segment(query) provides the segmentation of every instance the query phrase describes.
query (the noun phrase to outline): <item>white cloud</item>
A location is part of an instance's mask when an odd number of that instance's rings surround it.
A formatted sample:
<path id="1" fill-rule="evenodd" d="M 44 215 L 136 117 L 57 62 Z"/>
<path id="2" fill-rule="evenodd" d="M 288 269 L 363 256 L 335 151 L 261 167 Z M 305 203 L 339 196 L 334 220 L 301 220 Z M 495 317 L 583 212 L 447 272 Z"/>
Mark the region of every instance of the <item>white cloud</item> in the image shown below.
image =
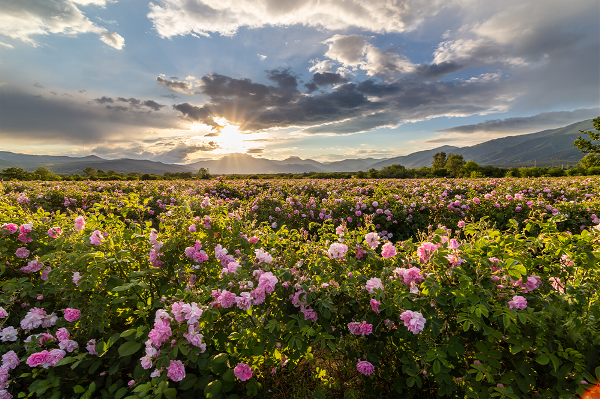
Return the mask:
<path id="1" fill-rule="evenodd" d="M 324 42 L 329 46 L 328 51 L 323 55 L 341 63 L 345 67 L 357 67 L 365 71 L 370 76 L 391 77 L 403 73 L 411 72 L 415 66 L 408 58 L 402 55 L 388 51 L 384 51 L 370 44 L 366 37 L 355 35 L 335 35 Z"/>
<path id="2" fill-rule="evenodd" d="M 108 45 L 114 48 L 119 50 L 123 48 L 125 44 L 125 42 L 124 38 L 117 33 L 113 32 L 109 33 L 104 33 L 100 35 L 101 40 Z"/>
<path id="3" fill-rule="evenodd" d="M 265 26 L 281 26 L 302 25 L 334 30 L 340 30 L 355 27 L 374 32 L 401 32 L 413 30 L 423 21 L 424 17 L 437 14 L 448 2 L 437 0 L 425 2 L 419 0 L 381 1 L 338 0 L 203 0 L 158 0 L 159 4 L 151 3 L 149 16 L 160 36 L 165 37 L 193 34 L 208 36 L 211 32 L 227 36 L 234 35 L 240 27 L 258 28 Z"/>
<path id="4" fill-rule="evenodd" d="M 257 54 L 260 60 L 262 61 L 266 59 L 268 57 L 265 55 Z"/>
<path id="5" fill-rule="evenodd" d="M 12 45 L 1 42 L 0 41 L 0 46 L 11 49 L 15 48 Z"/>
<path id="6" fill-rule="evenodd" d="M 102 41 L 116 48 L 122 48 L 124 39 L 116 33 L 108 33 L 107 29 L 99 26 L 90 21 L 77 7 L 73 1 L 43 0 L 3 0 L 0 4 L 0 34 L 8 37 L 22 41 L 33 46 L 40 45 L 33 37 L 38 35 L 59 34 L 70 36 L 86 33 L 95 33 L 100 35 Z M 105 5 L 106 1 L 91 0 L 87 4 Z M 85 0 L 79 0 L 80 4 Z"/>

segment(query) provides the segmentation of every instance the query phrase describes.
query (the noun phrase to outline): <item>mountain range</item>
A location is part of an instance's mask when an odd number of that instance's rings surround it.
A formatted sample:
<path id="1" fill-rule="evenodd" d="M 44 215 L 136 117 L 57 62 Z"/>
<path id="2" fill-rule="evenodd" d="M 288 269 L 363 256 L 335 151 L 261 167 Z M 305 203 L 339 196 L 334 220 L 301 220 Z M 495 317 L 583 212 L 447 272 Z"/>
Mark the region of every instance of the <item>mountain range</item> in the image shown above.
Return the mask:
<path id="1" fill-rule="evenodd" d="M 431 165 L 434 154 L 441 151 L 451 154 L 462 154 L 465 160 L 473 161 L 482 166 L 489 165 L 502 167 L 549 166 L 573 165 L 579 161 L 583 156 L 573 144 L 576 138 L 581 135 L 580 130 L 594 130 L 592 120 L 585 120 L 562 128 L 550 129 L 539 132 L 494 139 L 472 146 L 465 147 L 445 146 L 387 159 L 362 158 L 330 162 L 322 162 L 294 157 L 279 161 L 253 157 L 248 154 L 229 154 L 217 160 L 206 160 L 188 164 L 168 164 L 156 161 L 129 159 L 104 159 L 93 155 L 81 157 L 19 154 L 0 150 L 0 170 L 9 167 L 19 167 L 32 172 L 39 167 L 46 167 L 55 173 L 66 174 L 82 173 L 84 168 L 91 167 L 105 171 L 112 170 L 120 173 L 137 172 L 156 174 L 167 172 L 196 172 L 201 168 L 208 168 L 211 174 L 254 174 L 277 173 L 330 172 L 352 172 L 361 170 L 366 171 L 372 168 L 379 169 L 394 164 L 403 165 L 407 168 L 418 168 Z"/>

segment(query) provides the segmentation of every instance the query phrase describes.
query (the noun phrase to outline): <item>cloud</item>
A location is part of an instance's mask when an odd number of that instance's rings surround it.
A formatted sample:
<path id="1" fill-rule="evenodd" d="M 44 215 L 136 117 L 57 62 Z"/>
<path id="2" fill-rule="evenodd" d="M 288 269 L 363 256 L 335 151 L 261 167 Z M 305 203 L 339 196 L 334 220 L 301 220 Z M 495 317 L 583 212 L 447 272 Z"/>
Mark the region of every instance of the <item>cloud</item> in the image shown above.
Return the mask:
<path id="1" fill-rule="evenodd" d="M 88 19 L 74 3 L 104 5 L 107 1 L 87 1 L 81 0 L 77 1 L 41 0 L 3 0 L 0 4 L 0 34 L 15 39 L 19 40 L 36 47 L 40 44 L 32 38 L 39 35 L 60 34 L 71 36 L 86 33 L 97 33 L 103 42 L 117 49 L 121 49 L 124 44 L 124 39 L 116 33 L 109 33 L 106 29 L 95 24 Z"/>
<path id="2" fill-rule="evenodd" d="M 1 42 L 0 43 L 0 47 L 4 47 L 9 49 L 13 49 L 14 47 L 12 45 Z"/>
<path id="3" fill-rule="evenodd" d="M 143 106 L 147 107 L 155 111 L 159 111 L 161 109 L 165 107 L 165 105 L 160 104 L 152 100 L 141 101 L 141 100 L 135 98 L 131 98 L 127 99 L 122 97 L 118 97 L 116 101 L 121 102 L 128 103 L 132 109 L 139 109 Z M 104 96 L 102 98 L 98 98 L 94 100 L 96 102 L 100 104 L 110 103 L 114 103 L 113 98 Z M 129 108 L 122 106 L 107 106 L 107 109 L 129 110 Z"/>
<path id="4" fill-rule="evenodd" d="M 251 148 L 246 151 L 247 154 L 260 154 L 264 153 L 265 149 L 263 148 Z"/>
<path id="5" fill-rule="evenodd" d="M 276 84 L 268 85 L 253 82 L 249 79 L 237 79 L 215 73 L 201 77 L 200 93 L 210 97 L 206 103 L 199 105 L 188 103 L 177 104 L 172 107 L 191 120 L 200 121 L 210 118 L 224 118 L 231 123 L 239 125 L 241 131 L 264 131 L 270 129 L 297 127 L 304 128 L 299 132 L 309 134 L 349 134 L 368 131 L 381 127 L 395 126 L 400 123 L 424 120 L 442 116 L 452 117 L 505 112 L 514 98 L 519 95 L 519 88 L 514 86 L 500 74 L 488 74 L 468 80 L 442 81 L 429 82 L 408 77 L 397 81 L 386 82 L 370 79 L 357 84 L 349 82 L 337 85 L 330 91 L 312 95 L 303 94 L 298 89 L 298 78 L 288 70 L 267 70 L 267 78 Z M 338 75 L 322 75 L 324 83 L 329 78 L 340 79 Z"/>
<path id="6" fill-rule="evenodd" d="M 393 77 L 402 73 L 412 72 L 415 66 L 406 56 L 389 51 L 384 51 L 370 44 L 367 38 L 359 35 L 341 35 L 337 34 L 325 41 L 329 48 L 325 56 L 339 62 L 345 67 L 356 67 L 366 71 L 368 76 Z"/>
<path id="7" fill-rule="evenodd" d="M 102 33 L 100 36 L 101 40 L 108 45 L 114 48 L 119 50 L 123 48 L 125 44 L 125 42 L 124 38 L 117 33 L 113 32 L 107 33 L 109 32 L 105 33 Z"/>
<path id="8" fill-rule="evenodd" d="M 208 0 L 159 0 L 158 4 L 150 3 L 150 12 L 148 16 L 160 36 L 166 38 L 185 35 L 193 35 L 208 36 L 213 33 L 232 37 L 242 26 L 255 29 L 267 26 L 286 26 L 301 25 L 332 30 L 342 30 L 353 27 L 374 32 L 403 32 L 413 30 L 423 22 L 425 16 L 435 15 L 445 7 L 447 2 L 439 0 L 425 2 L 418 0 L 382 1 L 336 0 L 289 0 L 283 1 L 261 0 L 242 0 L 226 2 L 216 2 Z"/>
<path id="9" fill-rule="evenodd" d="M 143 137 L 149 129 L 159 130 L 180 128 L 184 126 L 172 112 L 138 112 L 117 104 L 123 104 L 105 96 L 89 102 L 78 94 L 72 98 L 63 96 L 35 96 L 8 86 L 1 86 L 0 91 L 0 119 L 2 123 L 0 127 L 0 141 L 6 143 L 27 143 L 34 139 L 36 143 L 68 144 L 72 145 L 76 144 L 87 145 L 125 138 L 132 140 L 138 137 Z"/>
<path id="10" fill-rule="evenodd" d="M 167 80 L 159 76 L 156 79 L 157 83 L 171 91 L 178 92 L 184 94 L 193 94 L 192 90 L 193 84 L 189 82 L 185 81 L 171 80 Z"/>
<path id="11" fill-rule="evenodd" d="M 257 54 L 260 60 L 263 61 L 268 57 L 265 55 Z"/>
<path id="12" fill-rule="evenodd" d="M 167 95 L 161 95 L 161 97 L 169 98 L 174 99 L 179 98 L 181 97 L 174 94 L 169 94 Z"/>
<path id="13" fill-rule="evenodd" d="M 530 117 L 516 117 L 501 119 L 488 120 L 482 123 L 458 126 L 436 131 L 436 133 L 445 133 L 445 132 L 470 134 L 484 132 L 494 132 L 499 133 L 532 132 L 532 130 L 539 130 L 552 127 L 560 127 L 587 119 L 597 118 L 600 114 L 600 107 L 589 109 L 580 109 L 572 111 L 561 111 L 541 113 Z"/>
<path id="14" fill-rule="evenodd" d="M 313 76 L 310 82 L 304 85 L 308 90 L 309 93 L 313 92 L 319 87 L 347 83 L 348 81 L 345 77 L 341 75 L 336 73 L 326 72 L 316 72 Z"/>

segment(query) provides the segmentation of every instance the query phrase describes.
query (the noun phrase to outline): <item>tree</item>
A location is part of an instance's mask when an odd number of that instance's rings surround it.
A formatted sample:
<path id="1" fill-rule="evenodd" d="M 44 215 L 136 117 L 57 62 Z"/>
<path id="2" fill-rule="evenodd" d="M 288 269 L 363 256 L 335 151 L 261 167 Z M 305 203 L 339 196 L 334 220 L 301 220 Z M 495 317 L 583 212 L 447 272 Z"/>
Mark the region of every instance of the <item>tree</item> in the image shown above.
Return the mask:
<path id="1" fill-rule="evenodd" d="M 437 152 L 433 157 L 432 168 L 435 169 L 440 169 L 445 168 L 446 164 L 446 153 L 444 152 Z"/>
<path id="2" fill-rule="evenodd" d="M 11 167 L 9 168 L 3 169 L 1 173 L 2 177 L 8 180 L 29 180 L 31 177 L 31 173 L 21 168 L 15 167 Z"/>
<path id="3" fill-rule="evenodd" d="M 593 120 L 593 124 L 595 128 L 598 132 L 580 130 L 580 133 L 587 134 L 591 140 L 584 139 L 580 136 L 575 140 L 574 145 L 579 149 L 581 153 L 592 154 L 600 154 L 600 144 L 592 144 L 592 140 L 596 141 L 600 141 L 600 116 Z"/>
<path id="4" fill-rule="evenodd" d="M 210 169 L 201 167 L 197 173 L 196 176 L 197 179 L 210 179 L 211 176 L 210 175 L 209 170 Z"/>
<path id="5" fill-rule="evenodd" d="M 48 180 L 56 180 L 58 177 L 51 170 L 46 167 L 38 167 L 33 173 L 35 178 L 41 180 L 47 181 Z"/>
<path id="6" fill-rule="evenodd" d="M 600 166 L 600 154 L 590 153 L 588 153 L 579 161 L 580 165 L 586 168 L 594 167 L 596 166 Z"/>
<path id="7" fill-rule="evenodd" d="M 445 167 L 450 172 L 454 175 L 458 175 L 458 174 L 465 164 L 465 159 L 464 161 L 463 155 L 450 154 L 447 159 Z"/>
<path id="8" fill-rule="evenodd" d="M 96 170 L 95 168 L 87 166 L 83 171 L 85 176 L 90 177 L 95 175 L 97 171 Z"/>

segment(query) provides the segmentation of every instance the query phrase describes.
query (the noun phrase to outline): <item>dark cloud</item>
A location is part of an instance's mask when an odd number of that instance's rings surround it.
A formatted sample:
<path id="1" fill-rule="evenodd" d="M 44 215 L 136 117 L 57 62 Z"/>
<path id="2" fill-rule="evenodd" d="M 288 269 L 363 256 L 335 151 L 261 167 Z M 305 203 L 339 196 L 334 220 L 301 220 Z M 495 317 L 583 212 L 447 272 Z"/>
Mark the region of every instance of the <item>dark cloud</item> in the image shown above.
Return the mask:
<path id="1" fill-rule="evenodd" d="M 438 78 L 448 74 L 456 72 L 461 70 L 465 68 L 465 65 L 459 62 L 451 61 L 445 61 L 438 64 L 429 64 L 417 65 L 413 71 L 413 75 L 417 77 L 421 77 L 426 79 L 433 78 Z"/>
<path id="2" fill-rule="evenodd" d="M 179 98 L 181 97 L 174 94 L 169 94 L 167 95 L 161 95 L 161 97 L 169 98 L 174 99 Z"/>
<path id="3" fill-rule="evenodd" d="M 189 145 L 182 142 L 176 143 L 170 150 L 157 153 L 154 158 L 163 162 L 178 163 L 187 161 L 191 154 L 192 155 L 201 152 L 211 152 L 221 147 L 215 142 L 211 141 L 206 143 L 194 145 Z"/>
<path id="4" fill-rule="evenodd" d="M 128 108 L 123 106 L 113 106 L 107 105 L 106 108 L 110 110 L 123 111 L 128 111 Z"/>
<path id="5" fill-rule="evenodd" d="M 39 88 L 44 88 L 44 86 L 37 82 L 36 82 L 32 84 L 34 85 L 32 86 Z"/>
<path id="6" fill-rule="evenodd" d="M 129 109 L 115 104 L 113 100 L 103 96 L 96 101 L 86 102 L 79 99 L 59 96 L 54 97 L 34 96 L 12 88 L 8 86 L 0 87 L 0 120 L 2 121 L 0 129 L 0 142 L 27 142 L 33 139 L 38 143 L 98 144 L 124 137 L 132 140 L 143 136 L 149 129 L 178 128 L 180 123 L 175 116 L 163 113 L 122 112 Z M 108 110 L 106 106 L 113 107 Z"/>
<path id="7" fill-rule="evenodd" d="M 311 93 L 317 90 L 318 86 L 319 87 L 334 85 L 338 84 L 347 83 L 348 81 L 345 77 L 340 74 L 336 73 L 328 72 L 316 72 L 313 76 L 310 82 L 304 85 L 307 89 L 308 93 Z"/>
<path id="8" fill-rule="evenodd" d="M 257 131 L 274 128 L 304 127 L 306 133 L 322 133 L 347 134 L 367 131 L 386 126 L 393 126 L 406 121 L 422 120 L 440 116 L 467 116 L 507 106 L 507 101 L 502 94 L 508 98 L 510 93 L 518 93 L 519 89 L 501 76 L 492 74 L 469 80 L 431 81 L 409 78 L 388 82 L 370 79 L 357 84 L 348 82 L 340 84 L 330 91 L 312 95 L 304 94 L 298 91 L 298 79 L 287 70 L 267 71 L 267 78 L 277 85 L 267 85 L 253 82 L 249 79 L 238 79 L 216 74 L 207 75 L 201 78 L 201 93 L 209 96 L 209 102 L 199 106 L 184 102 L 173 107 L 192 120 L 201 121 L 210 117 L 222 117 L 239 126 L 241 131 Z M 328 82 L 338 77 L 323 74 L 321 82 Z"/>
<path id="9" fill-rule="evenodd" d="M 103 96 L 102 98 L 98 98 L 93 101 L 95 101 L 100 104 L 109 103 L 113 103 L 114 101 L 113 99 L 109 97 Z"/>
<path id="10" fill-rule="evenodd" d="M 122 97 L 120 97 L 116 100 L 120 102 L 125 102 L 129 103 L 132 107 L 137 108 L 139 108 L 141 104 L 141 101 L 137 99 L 133 98 L 126 99 Z"/>
<path id="11" fill-rule="evenodd" d="M 158 111 L 162 108 L 166 106 L 165 105 L 159 104 L 156 102 L 152 100 L 147 100 L 143 102 L 142 105 L 150 108 L 154 110 L 154 111 Z"/>
<path id="12" fill-rule="evenodd" d="M 157 83 L 171 91 L 177 92 L 185 94 L 192 94 L 191 90 L 192 88 L 191 83 L 185 81 L 171 80 L 167 80 L 159 76 L 156 79 Z"/>
<path id="13" fill-rule="evenodd" d="M 561 127 L 573 123 L 588 119 L 594 118 L 600 116 L 600 108 L 593 108 L 591 109 L 580 109 L 572 111 L 560 111 L 543 113 L 528 117 L 517 117 L 501 119 L 488 120 L 482 123 L 468 125 L 464 125 L 437 131 L 439 133 L 444 133 L 448 132 L 457 133 L 498 132 L 508 132 L 525 131 L 533 129 L 539 129 L 542 127 Z"/>
<path id="14" fill-rule="evenodd" d="M 249 149 L 245 152 L 248 154 L 260 154 L 264 153 L 265 150 L 262 148 L 251 148 L 253 149 Z"/>

